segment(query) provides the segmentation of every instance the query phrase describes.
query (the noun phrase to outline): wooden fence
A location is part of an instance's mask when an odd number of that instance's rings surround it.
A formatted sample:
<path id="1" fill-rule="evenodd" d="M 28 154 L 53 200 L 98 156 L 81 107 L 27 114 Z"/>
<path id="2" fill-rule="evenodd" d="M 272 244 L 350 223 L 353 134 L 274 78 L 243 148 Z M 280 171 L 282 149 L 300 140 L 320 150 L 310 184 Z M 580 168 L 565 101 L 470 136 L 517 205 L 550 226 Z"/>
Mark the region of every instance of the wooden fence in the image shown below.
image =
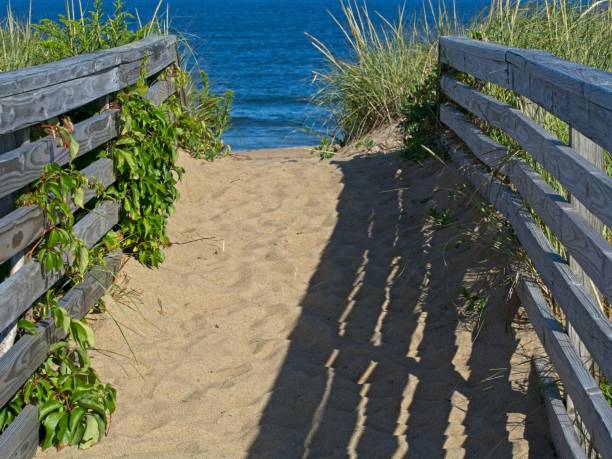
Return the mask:
<path id="1" fill-rule="evenodd" d="M 539 276 L 537 280 L 521 272 L 517 293 L 554 368 L 552 374 L 540 359 L 533 362 L 540 376 L 553 440 L 561 457 L 612 457 L 612 410 L 599 387 L 602 377 L 612 382 L 612 328 L 603 305 L 612 298 L 612 248 L 603 234 L 604 227 L 612 228 L 612 180 L 603 169 L 605 150 L 612 151 L 612 74 L 562 60 L 542 51 L 518 49 L 456 37 L 443 37 L 440 41 L 440 90 L 444 100 L 440 106 L 440 119 L 468 148 L 451 144 L 449 154 L 473 186 L 506 217 Z M 486 95 L 461 81 L 466 74 L 476 78 L 476 88 L 488 82 L 510 90 L 539 110 L 545 110 L 566 123 L 570 132 L 570 143 L 566 144 L 544 129 L 526 113 Z M 538 173 L 524 161 L 490 138 L 477 126 L 486 126 L 504 131 L 568 191 L 570 200 L 561 195 Z M 534 218 L 534 212 L 566 248 L 569 259 L 561 257 Z M 550 303 L 550 298 L 563 313 L 555 316 Z M 561 383 L 562 397 L 556 381 Z"/>
<path id="2" fill-rule="evenodd" d="M 158 104 L 174 93 L 172 80 L 156 78 L 159 73 L 178 61 L 176 37 L 170 36 L 147 38 L 128 45 L 22 70 L 0 74 L 0 267 L 10 265 L 10 275 L 0 280 L 0 331 L 4 330 L 3 353 L 0 358 L 0 406 L 4 406 L 46 359 L 50 344 L 66 337 L 63 328 L 57 328 L 51 320 L 38 322 L 38 335 L 24 335 L 12 343 L 16 320 L 26 312 L 40 296 L 60 280 L 62 273 L 48 273 L 28 255 L 28 250 L 45 232 L 45 223 L 42 210 L 36 206 L 15 208 L 15 199 L 41 176 L 45 165 L 52 162 L 62 165 L 68 163 L 69 153 L 56 138 L 46 137 L 30 140 L 30 128 L 60 115 L 69 114 L 86 105 L 99 108 L 98 114 L 75 123 L 73 135 L 79 146 L 78 156 L 90 164 L 82 170 L 88 176 L 97 178 L 106 188 L 115 181 L 112 159 L 86 158 L 88 154 L 117 137 L 119 133 L 119 110 L 110 108 L 108 103 L 114 94 L 139 80 L 144 62 L 150 84 L 147 97 Z M 121 253 L 110 253 L 105 266 L 95 267 L 86 275 L 84 281 L 72 289 L 59 302 L 74 318 L 82 318 L 103 294 L 112 281 L 121 260 Z M 0 457 L 32 458 L 39 443 L 38 408 L 29 405 L 0 436 Z M 89 247 L 93 246 L 118 222 L 120 209 L 115 201 L 97 201 L 91 210 L 76 222 L 74 232 Z M 92 202 L 96 196 L 96 190 L 92 189 L 85 193 L 85 202 Z"/>

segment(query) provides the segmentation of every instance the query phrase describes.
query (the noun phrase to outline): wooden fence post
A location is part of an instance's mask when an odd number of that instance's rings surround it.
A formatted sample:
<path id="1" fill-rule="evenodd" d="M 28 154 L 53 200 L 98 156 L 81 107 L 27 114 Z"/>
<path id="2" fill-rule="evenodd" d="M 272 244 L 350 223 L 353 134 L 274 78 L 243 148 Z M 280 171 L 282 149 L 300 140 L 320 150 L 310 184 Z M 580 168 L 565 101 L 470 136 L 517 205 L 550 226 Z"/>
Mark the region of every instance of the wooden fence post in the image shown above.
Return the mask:
<path id="1" fill-rule="evenodd" d="M 598 145 L 572 127 L 570 126 L 569 130 L 570 146 L 581 156 L 601 169 L 605 169 L 605 151 Z M 574 273 L 578 281 L 582 283 L 586 292 L 595 300 L 596 304 L 600 304 L 600 294 L 592 281 L 585 273 L 573 257 L 569 256 L 570 267 Z M 567 333 L 571 340 L 584 364 L 591 372 L 595 372 L 594 363 L 590 354 L 572 326 L 568 323 L 567 328 Z M 599 232 L 603 232 L 604 228 L 603 222 L 592 214 L 586 207 L 573 196 L 570 196 L 570 202 L 588 222 L 592 226 Z M 577 423 L 577 428 L 583 433 L 585 442 L 584 447 L 591 456 L 591 439 L 579 418 L 577 420 L 572 400 L 568 398 L 566 401 L 569 416 Z"/>

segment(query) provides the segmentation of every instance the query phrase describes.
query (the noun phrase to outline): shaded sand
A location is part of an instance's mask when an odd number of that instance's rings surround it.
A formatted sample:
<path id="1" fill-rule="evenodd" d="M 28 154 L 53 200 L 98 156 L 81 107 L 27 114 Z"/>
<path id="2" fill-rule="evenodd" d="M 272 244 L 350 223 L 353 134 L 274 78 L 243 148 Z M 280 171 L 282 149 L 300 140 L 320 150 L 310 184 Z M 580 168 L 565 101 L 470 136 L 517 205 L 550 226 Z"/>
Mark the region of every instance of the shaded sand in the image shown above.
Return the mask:
<path id="1" fill-rule="evenodd" d="M 155 272 L 130 261 L 122 273 L 129 277 L 129 288 L 138 291 L 140 317 L 122 304 L 109 302 L 109 309 L 120 324 L 139 363 L 116 354 L 96 355 L 95 362 L 101 376 L 117 385 L 119 400 L 109 437 L 89 451 L 47 452 L 40 457 L 241 458 L 360 457 L 364 458 L 511 457 L 553 458 L 547 425 L 528 360 L 538 340 L 520 319 L 506 330 L 507 308 L 502 291 L 494 293 L 478 340 L 460 319 L 458 290 L 465 282 L 472 283 L 495 267 L 496 254 L 476 243 L 449 243 L 458 233 L 459 224 L 476 229 L 477 214 L 455 203 L 451 215 L 459 223 L 433 232 L 428 209 L 449 206 L 448 191 L 459 184 L 453 172 L 432 161 L 424 167 L 410 165 L 390 155 L 375 154 L 323 161 L 303 150 L 283 150 L 228 158 L 211 163 L 183 158 L 187 173 L 181 185 L 182 196 L 169 228 L 174 245 L 167 250 L 167 261 Z M 114 322 L 107 318 L 96 323 L 98 346 L 122 355 L 130 353 Z"/>

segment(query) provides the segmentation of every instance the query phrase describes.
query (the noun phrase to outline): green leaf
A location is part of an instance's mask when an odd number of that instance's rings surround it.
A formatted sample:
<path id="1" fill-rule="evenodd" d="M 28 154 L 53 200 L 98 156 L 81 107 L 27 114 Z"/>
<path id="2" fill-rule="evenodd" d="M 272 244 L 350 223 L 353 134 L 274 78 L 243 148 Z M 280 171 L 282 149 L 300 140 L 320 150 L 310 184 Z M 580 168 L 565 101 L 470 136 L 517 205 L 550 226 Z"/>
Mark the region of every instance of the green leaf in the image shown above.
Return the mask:
<path id="1" fill-rule="evenodd" d="M 81 441 L 84 435 L 86 427 L 86 424 L 83 422 L 79 422 L 81 423 L 77 424 L 76 430 L 73 431 L 72 440 L 71 438 L 70 445 L 73 446 L 78 445 Z"/>
<path id="2" fill-rule="evenodd" d="M 70 441 L 72 436 L 69 427 L 69 413 L 64 413 L 58 423 L 56 430 L 56 446 L 63 446 L 68 445 Z"/>
<path id="3" fill-rule="evenodd" d="M 37 334 L 36 325 L 35 323 L 29 320 L 24 319 L 20 319 L 18 322 L 18 327 L 23 330 L 32 335 L 36 335 Z"/>
<path id="4" fill-rule="evenodd" d="M 86 396 L 76 402 L 78 406 L 94 411 L 98 413 L 104 417 L 106 417 L 106 410 L 104 406 L 96 400 L 92 398 L 87 394 Z"/>
<path id="5" fill-rule="evenodd" d="M 84 208 L 84 188 L 80 187 L 72 191 L 72 198 L 75 204 L 78 208 Z"/>
<path id="6" fill-rule="evenodd" d="M 6 406 L 0 410 L 0 431 L 4 430 L 5 424 L 7 424 L 6 420 L 7 421 L 9 406 Z"/>
<path id="7" fill-rule="evenodd" d="M 56 438 L 56 429 L 59 422 L 63 415 L 63 412 L 55 411 L 47 416 L 41 421 L 45 429 L 45 438 L 42 445 L 42 449 L 46 449 L 52 446 L 55 438 Z"/>
<path id="8" fill-rule="evenodd" d="M 98 425 L 99 433 L 99 439 L 103 438 L 106 434 L 107 424 L 105 418 L 107 417 L 103 416 L 102 416 L 97 413 L 92 413 L 93 416 L 96 420 Z"/>
<path id="9" fill-rule="evenodd" d="M 71 320 L 70 315 L 66 309 L 58 306 L 53 307 L 51 312 L 54 321 L 57 326 L 64 329 L 65 332 L 68 332 Z"/>
<path id="10" fill-rule="evenodd" d="M 60 409 L 63 408 L 63 404 L 59 400 L 52 398 L 47 401 L 40 409 L 39 414 L 39 420 L 44 420 L 45 417 L 51 413 Z"/>
<path id="11" fill-rule="evenodd" d="M 49 232 L 49 233 L 47 241 L 47 246 L 50 247 L 55 247 L 60 241 L 60 234 L 58 230 L 54 229 Z"/>
<path id="12" fill-rule="evenodd" d="M 85 273 L 88 267 L 89 263 L 89 251 L 84 245 L 79 248 L 78 255 L 78 261 L 77 268 L 80 273 Z"/>
<path id="13" fill-rule="evenodd" d="M 85 449 L 89 448 L 99 441 L 100 437 L 99 432 L 99 428 L 97 420 L 91 415 L 86 415 L 86 427 L 81 441 L 79 445 L 79 448 Z"/>
<path id="14" fill-rule="evenodd" d="M 73 319 L 71 322 L 70 327 L 72 338 L 76 341 L 83 347 L 93 347 L 95 344 L 95 339 L 93 330 L 83 322 L 79 320 Z"/>
<path id="15" fill-rule="evenodd" d="M 71 441 L 74 439 L 77 433 L 78 427 L 82 420 L 85 413 L 85 409 L 79 406 L 75 406 L 70 414 L 69 425 L 69 429 L 72 433 Z"/>
<path id="16" fill-rule="evenodd" d="M 69 152 L 71 160 L 73 160 L 77 157 L 79 150 L 79 143 L 71 136 L 70 135 L 69 144 Z"/>

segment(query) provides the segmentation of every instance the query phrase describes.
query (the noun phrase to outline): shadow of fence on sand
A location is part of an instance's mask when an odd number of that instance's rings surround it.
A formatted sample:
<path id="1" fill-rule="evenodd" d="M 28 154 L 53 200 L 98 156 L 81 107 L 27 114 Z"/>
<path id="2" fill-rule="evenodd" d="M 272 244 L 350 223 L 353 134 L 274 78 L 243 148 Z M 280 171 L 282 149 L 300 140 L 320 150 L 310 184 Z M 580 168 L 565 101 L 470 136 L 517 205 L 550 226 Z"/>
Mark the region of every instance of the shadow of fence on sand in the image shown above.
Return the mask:
<path id="1" fill-rule="evenodd" d="M 505 331 L 503 291 L 488 310 L 489 321 L 473 345 L 470 332 L 463 330 L 457 307 L 459 290 L 472 273 L 487 269 L 482 260 L 494 260 L 480 248 L 467 246 L 443 250 L 457 234 L 456 227 L 432 232 L 429 208 L 449 206 L 448 191 L 459 184 L 453 172 L 436 163 L 422 168 L 382 155 L 369 155 L 336 162 L 343 173 L 344 186 L 337 205 L 338 221 L 301 303 L 302 312 L 290 336 L 291 345 L 260 423 L 260 431 L 249 452 L 250 458 L 339 457 L 355 456 L 367 458 L 408 457 L 420 458 L 457 457 L 540 457 L 551 456 L 545 420 L 533 381 L 526 388 L 530 379 L 528 355 L 522 356 L 515 330 Z M 510 377 L 511 359 L 525 359 L 522 377 Z M 462 220 L 477 221 L 473 211 L 463 207 L 453 210 Z"/>

